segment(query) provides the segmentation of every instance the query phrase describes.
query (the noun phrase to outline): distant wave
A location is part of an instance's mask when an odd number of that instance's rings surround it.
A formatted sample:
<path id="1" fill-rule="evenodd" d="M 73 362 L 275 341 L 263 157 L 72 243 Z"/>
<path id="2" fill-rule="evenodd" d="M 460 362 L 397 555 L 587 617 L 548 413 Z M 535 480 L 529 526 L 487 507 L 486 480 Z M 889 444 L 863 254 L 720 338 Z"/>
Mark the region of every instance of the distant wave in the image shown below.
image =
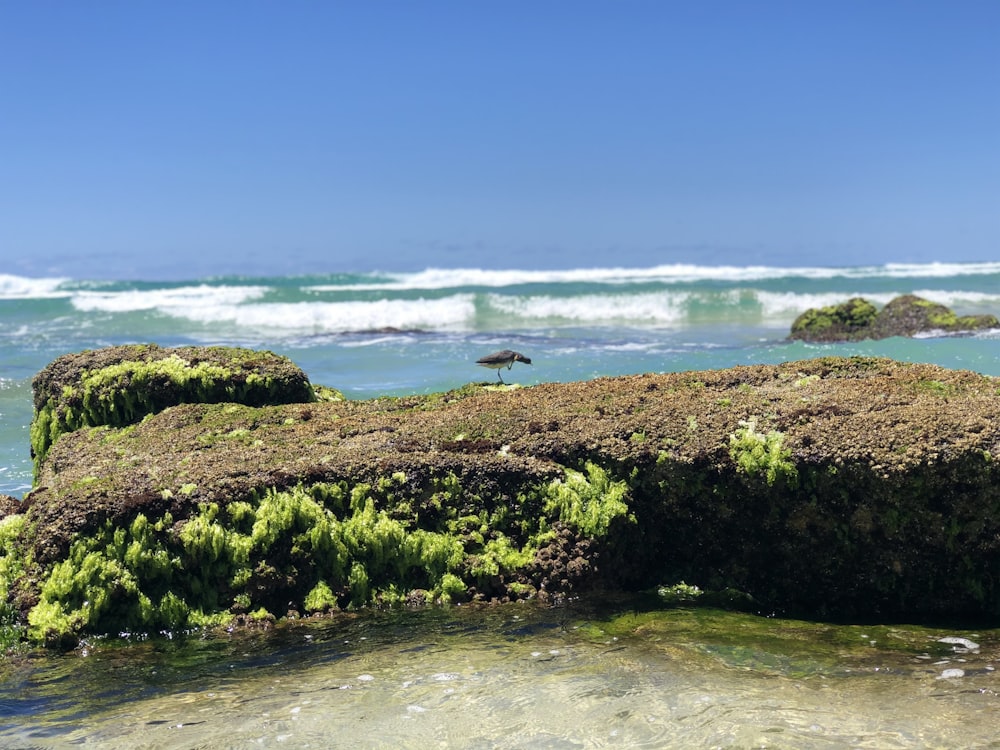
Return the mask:
<path id="1" fill-rule="evenodd" d="M 261 286 L 218 286 L 203 284 L 171 288 L 111 291 L 77 291 L 72 294 L 72 303 L 75 308 L 82 311 L 124 312 L 156 309 L 169 314 L 186 315 L 195 310 L 239 305 L 260 298 L 266 294 L 268 288 Z"/>
<path id="2" fill-rule="evenodd" d="M 602 284 L 727 282 L 733 283 L 785 279 L 943 278 L 960 276 L 1000 274 L 1000 263 L 936 263 L 923 264 L 889 264 L 881 266 L 837 267 L 717 266 L 674 264 L 643 268 L 594 268 L 559 270 L 534 270 L 432 269 L 406 274 L 381 274 L 378 280 L 342 285 L 316 285 L 311 288 L 319 291 L 346 290 L 382 290 L 439 289 L 469 287 L 506 287 L 522 285 L 577 283 Z"/>
<path id="3" fill-rule="evenodd" d="M 70 292 L 62 290 L 61 286 L 69 280 L 64 278 L 32 278 L 0 273 L 0 299 L 48 298 L 69 296 Z"/>
<path id="4" fill-rule="evenodd" d="M 837 304 L 853 296 L 863 296 L 880 306 L 894 297 L 895 293 L 858 294 L 852 291 L 815 293 L 777 292 L 746 288 L 642 291 L 575 294 L 504 294 L 497 292 L 468 292 L 437 297 L 385 298 L 371 300 L 260 302 L 261 290 L 250 288 L 194 288 L 111 294 L 82 293 L 72 298 L 73 307 L 82 312 L 95 311 L 115 313 L 150 311 L 200 325 L 226 325 L 248 331 L 327 333 L 386 329 L 460 331 L 579 326 L 670 327 L 697 325 L 754 323 L 784 326 L 808 308 Z M 1000 307 L 1000 294 L 928 291 L 918 291 L 919 295 L 952 307 Z"/>
<path id="5" fill-rule="evenodd" d="M 186 308 L 159 309 L 163 312 L 200 323 L 230 323 L 244 329 L 321 333 L 375 330 L 387 328 L 444 330 L 454 328 L 467 328 L 475 314 L 473 295 L 454 295 L 440 299 L 394 300 L 386 299 L 371 301 L 235 304 L 219 303 Z"/>
<path id="6" fill-rule="evenodd" d="M 32 278 L 0 273 L 0 299 L 66 297 L 92 291 L 94 298 L 133 291 L 141 294 L 160 289 L 165 294 L 197 296 L 203 290 L 243 289 L 255 294 L 261 289 L 295 288 L 312 293 L 442 290 L 573 284 L 599 285 L 659 284 L 664 285 L 710 283 L 729 284 L 790 280 L 938 279 L 981 276 L 1000 276 L 1000 262 L 958 263 L 935 262 L 919 264 L 891 264 L 853 267 L 714 266 L 691 264 L 672 264 L 641 268 L 610 267 L 551 270 L 458 268 L 454 269 L 432 268 L 410 273 L 378 272 L 322 276 L 266 278 L 226 277 L 200 280 L 183 284 L 155 282 L 120 282 L 50 278 Z"/>
<path id="7" fill-rule="evenodd" d="M 0 274 L 0 299 L 16 305 L 27 299 L 39 299 L 31 331 L 37 335 L 92 325 L 96 330 L 118 332 L 142 330 L 158 336 L 168 325 L 171 333 L 203 336 L 208 328 L 220 336 L 289 336 L 389 329 L 443 331 L 482 331 L 582 327 L 675 328 L 718 324 L 785 326 L 806 309 L 835 304 L 860 295 L 881 306 L 897 295 L 911 292 L 963 313 L 1000 311 L 1000 263 L 954 264 L 935 263 L 847 268 L 796 268 L 674 265 L 640 269 L 611 268 L 556 271 L 491 271 L 480 269 L 429 269 L 416 273 L 206 280 L 192 283 L 110 282 L 34 279 Z M 23 335 L 12 328 L 9 335 Z"/>

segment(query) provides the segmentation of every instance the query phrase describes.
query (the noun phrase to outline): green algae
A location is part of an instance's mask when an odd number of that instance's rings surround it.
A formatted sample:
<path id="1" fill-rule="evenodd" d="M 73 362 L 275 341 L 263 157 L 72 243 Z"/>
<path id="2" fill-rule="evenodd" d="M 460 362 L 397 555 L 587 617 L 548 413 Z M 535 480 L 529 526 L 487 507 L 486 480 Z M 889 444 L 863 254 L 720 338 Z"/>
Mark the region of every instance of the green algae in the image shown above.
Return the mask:
<path id="1" fill-rule="evenodd" d="M 781 480 L 793 485 L 797 480 L 797 469 L 791 458 L 791 450 L 784 446 L 784 435 L 777 431 L 771 431 L 765 434 L 758 432 L 756 419 L 740 420 L 740 427 L 730 435 L 730 456 L 736 464 L 739 471 L 752 476 L 763 476 L 769 486 Z"/>
<path id="2" fill-rule="evenodd" d="M 24 635 L 24 628 L 18 620 L 18 613 L 10 598 L 11 590 L 15 583 L 30 566 L 30 558 L 26 557 L 18 542 L 23 533 L 27 521 L 23 514 L 13 514 L 0 519 L 0 652 L 9 652 L 17 648 Z"/>
<path id="3" fill-rule="evenodd" d="M 22 576 L 27 567 L 30 567 L 30 561 L 19 543 L 27 523 L 27 517 L 23 514 L 13 514 L 0 519 L 0 602 L 6 602 L 15 581 Z"/>
<path id="4" fill-rule="evenodd" d="M 560 523 L 587 538 L 604 538 L 615 519 L 629 517 L 628 484 L 589 462 L 582 472 L 566 468 L 564 476 L 527 491 L 509 504 L 495 504 L 491 510 L 452 473 L 434 478 L 426 490 L 413 492 L 403 471 L 382 477 L 374 484 L 320 483 L 278 491 L 273 489 L 230 503 L 202 503 L 190 517 L 176 520 L 169 511 L 154 519 L 139 512 L 129 523 L 116 526 L 107 520 L 96 532 L 74 539 L 65 558 L 53 564 L 41 580 L 39 599 L 27 616 L 29 640 L 67 646 L 84 633 L 170 630 L 223 624 L 242 614 L 252 619 L 284 615 L 288 609 L 313 612 L 396 604 L 411 600 L 447 603 L 461 601 L 480 592 L 504 590 L 513 598 L 532 596 L 537 589 L 528 572 L 542 546 L 554 538 L 553 524 Z M 462 507 L 479 507 L 479 513 L 460 515 Z"/>
<path id="5" fill-rule="evenodd" d="M 626 500 L 629 490 L 627 482 L 612 480 L 606 471 L 592 462 L 586 462 L 584 472 L 567 469 L 565 480 L 555 480 L 546 487 L 545 512 L 558 515 L 559 520 L 590 537 L 602 537 L 606 535 L 613 521 L 619 518 L 627 518 L 634 522 L 634 516 L 629 516 L 629 507 Z"/>
<path id="6" fill-rule="evenodd" d="M 862 298 L 853 298 L 841 304 L 807 310 L 796 318 L 791 327 L 792 336 L 821 336 L 833 330 L 851 332 L 863 330 L 872 324 L 877 316 L 878 310 L 873 304 Z"/>

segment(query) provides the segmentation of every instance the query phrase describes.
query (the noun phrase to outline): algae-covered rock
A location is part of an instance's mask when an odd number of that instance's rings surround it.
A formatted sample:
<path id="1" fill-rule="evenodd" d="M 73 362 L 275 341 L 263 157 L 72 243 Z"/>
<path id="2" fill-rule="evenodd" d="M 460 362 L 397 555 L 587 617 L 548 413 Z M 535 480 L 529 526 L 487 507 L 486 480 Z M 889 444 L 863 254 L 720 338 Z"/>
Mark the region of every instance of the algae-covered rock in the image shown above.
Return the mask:
<path id="1" fill-rule="evenodd" d="M 958 316 L 946 306 L 909 294 L 894 298 L 880 311 L 870 302 L 862 298 L 853 298 L 841 304 L 807 310 L 796 318 L 791 327 L 790 339 L 820 342 L 851 341 L 866 339 L 881 339 L 896 336 L 911 336 L 934 332 L 959 333 L 1000 327 L 1000 323 L 994 315 Z"/>
<path id="2" fill-rule="evenodd" d="M 682 583 L 693 590 L 742 592 L 765 612 L 829 618 L 997 617 L 1000 613 L 1000 483 L 994 457 L 1000 448 L 998 381 L 975 373 L 873 358 L 824 358 L 780 365 L 658 375 L 649 374 L 519 388 L 469 386 L 447 393 L 405 398 L 252 406 L 230 403 L 174 405 L 126 427 L 104 426 L 65 434 L 49 450 L 23 512 L 0 523 L 0 583 L 36 641 L 70 643 L 82 633 L 154 630 L 384 604 L 532 598 L 548 601 L 593 589 L 637 590 Z"/>
<path id="3" fill-rule="evenodd" d="M 857 340 L 870 337 L 871 327 L 877 315 L 877 308 L 870 302 L 862 298 L 853 298 L 845 302 L 831 306 L 809 309 L 798 316 L 792 324 L 790 338 L 813 341 L 843 341 Z"/>
<path id="4" fill-rule="evenodd" d="M 873 326 L 873 338 L 884 338 L 894 336 L 911 336 L 934 331 L 953 332 L 967 332 L 1000 327 L 1000 323 L 994 315 L 959 316 L 944 305 L 911 294 L 894 298 L 880 311 Z"/>
<path id="5" fill-rule="evenodd" d="M 191 347 L 163 348 L 153 344 L 119 346 L 62 356 L 39 373 L 33 380 L 35 415 L 31 429 L 32 452 L 37 466 L 59 435 L 84 427 L 100 426 L 123 427 L 170 406 L 185 403 L 235 402 L 254 406 L 315 400 L 309 381 L 300 368 L 286 358 L 271 353 L 230 347 Z"/>

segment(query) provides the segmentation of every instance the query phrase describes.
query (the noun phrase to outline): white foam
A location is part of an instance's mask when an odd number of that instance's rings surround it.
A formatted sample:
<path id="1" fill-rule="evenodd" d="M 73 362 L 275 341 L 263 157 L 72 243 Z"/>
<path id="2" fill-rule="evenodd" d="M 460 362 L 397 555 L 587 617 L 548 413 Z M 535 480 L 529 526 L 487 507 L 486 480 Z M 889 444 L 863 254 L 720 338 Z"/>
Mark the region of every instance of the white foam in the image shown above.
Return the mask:
<path id="1" fill-rule="evenodd" d="M 896 277 L 944 277 L 974 275 L 991 275 L 1000 273 L 1000 263 L 996 262 L 966 263 L 951 263 L 934 262 L 922 264 L 888 264 L 882 267 L 884 271 L 884 275 Z"/>
<path id="2" fill-rule="evenodd" d="M 460 328 L 467 325 L 476 314 L 473 295 L 454 295 L 439 299 L 388 300 L 333 302 L 270 303 L 203 306 L 182 310 L 171 310 L 173 314 L 203 323 L 232 323 L 242 327 L 317 333 L 374 330 L 385 328 L 414 329 L 441 329 Z"/>
<path id="3" fill-rule="evenodd" d="M 958 312 L 963 308 L 987 308 L 994 312 L 1000 305 L 1000 290 L 996 293 L 989 293 L 961 290 L 939 290 L 930 289 L 926 290 L 914 290 L 915 295 L 946 306 Z"/>
<path id="4" fill-rule="evenodd" d="M 686 316 L 684 305 L 690 296 L 686 293 L 655 292 L 651 293 L 630 294 L 584 295 L 563 298 L 546 295 L 513 297 L 491 294 L 487 299 L 492 308 L 504 314 L 540 321 L 563 321 L 583 323 L 637 322 L 667 325 L 681 323 Z"/>
<path id="5" fill-rule="evenodd" d="M 127 312 L 147 310 L 158 310 L 168 314 L 187 317 L 189 312 L 239 305 L 261 297 L 268 291 L 264 286 L 218 286 L 203 284 L 195 286 L 144 290 L 102 291 L 78 291 L 73 294 L 72 305 L 80 311 Z"/>
<path id="6" fill-rule="evenodd" d="M 894 293 L 881 293 L 877 294 L 850 292 L 832 292 L 805 294 L 790 292 L 772 292 L 758 291 L 754 294 L 761 306 L 763 318 L 776 319 L 793 318 L 805 311 L 812 308 L 817 308 L 841 304 L 847 300 L 856 297 L 863 297 L 877 306 L 884 305 L 898 295 Z"/>
<path id="7" fill-rule="evenodd" d="M 47 298 L 69 297 L 70 293 L 59 288 L 69 280 L 62 278 L 30 278 L 7 274 L 0 274 L 0 299 Z"/>

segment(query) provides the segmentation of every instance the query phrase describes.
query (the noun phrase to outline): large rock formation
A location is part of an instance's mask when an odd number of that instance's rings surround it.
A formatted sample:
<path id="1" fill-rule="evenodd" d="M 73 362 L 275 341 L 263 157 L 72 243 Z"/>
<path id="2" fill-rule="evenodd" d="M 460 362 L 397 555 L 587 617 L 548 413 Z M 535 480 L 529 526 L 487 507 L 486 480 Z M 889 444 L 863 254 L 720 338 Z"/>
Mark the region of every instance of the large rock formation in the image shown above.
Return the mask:
<path id="1" fill-rule="evenodd" d="M 797 317 L 791 328 L 790 339 L 819 342 L 854 341 L 933 333 L 964 333 L 1000 327 L 1000 323 L 994 315 L 959 316 L 943 305 L 909 294 L 894 298 L 880 311 L 869 301 L 862 298 L 853 298 L 837 305 L 809 309 Z"/>
<path id="2" fill-rule="evenodd" d="M 182 403 L 123 427 L 100 426 L 61 434 L 42 460 L 36 486 L 19 510 L 0 521 L 0 592 L 23 613 L 31 639 L 66 644 L 85 632 L 172 628 L 376 604 L 559 597 L 596 588 L 638 589 L 681 581 L 710 590 L 736 589 L 752 597 L 763 611 L 831 618 L 997 616 L 1000 612 L 1000 483 L 994 458 L 1000 445 L 998 381 L 978 374 L 869 358 L 827 358 L 779 365 L 660 375 L 639 375 L 524 388 L 477 385 L 424 397 L 264 405 Z"/>

